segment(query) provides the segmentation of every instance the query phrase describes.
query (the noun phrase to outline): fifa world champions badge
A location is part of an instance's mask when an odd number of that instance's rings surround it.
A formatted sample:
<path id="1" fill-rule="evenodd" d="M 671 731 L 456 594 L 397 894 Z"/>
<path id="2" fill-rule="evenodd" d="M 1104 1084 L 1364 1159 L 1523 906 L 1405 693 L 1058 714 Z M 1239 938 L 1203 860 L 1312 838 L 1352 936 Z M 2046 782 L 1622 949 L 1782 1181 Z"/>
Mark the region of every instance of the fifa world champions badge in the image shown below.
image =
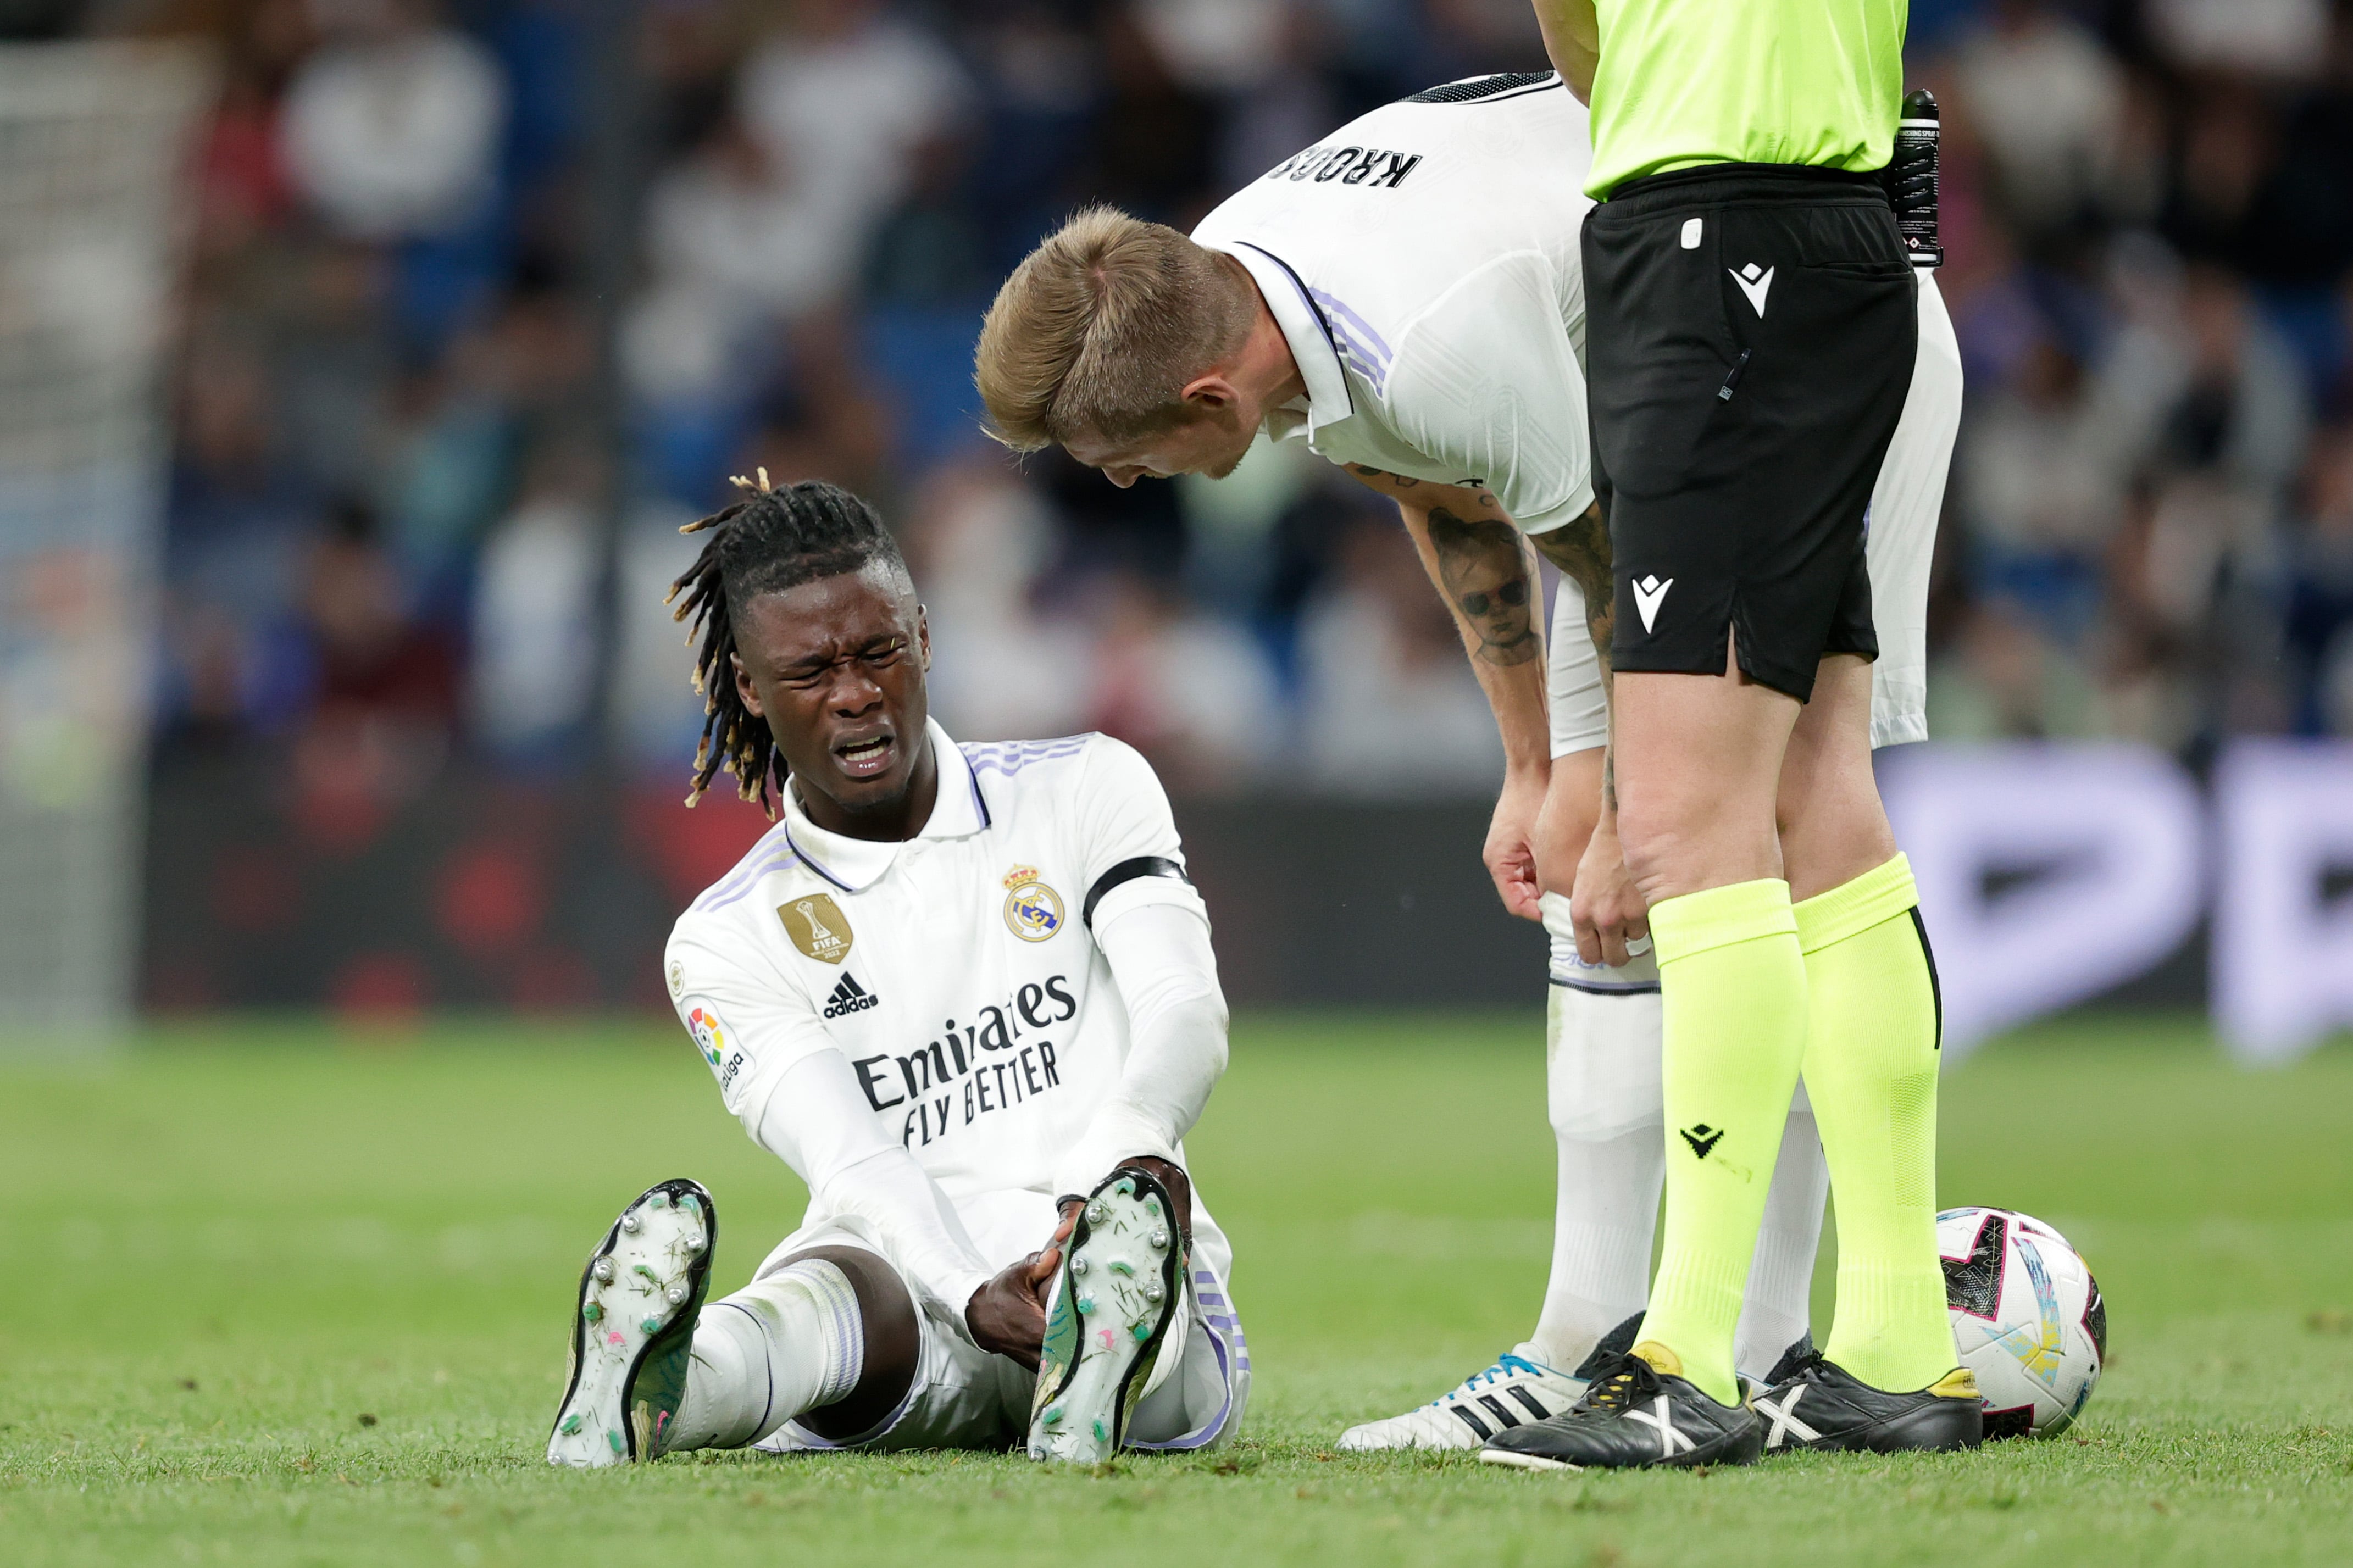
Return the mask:
<path id="1" fill-rule="evenodd" d="M 790 940 L 804 955 L 821 963 L 839 966 L 851 951 L 855 936 L 848 920 L 829 895 L 820 893 L 792 900 L 777 907 L 777 914 Z"/>
<path id="2" fill-rule="evenodd" d="M 1037 868 L 1017 865 L 1001 879 L 1008 891 L 1004 914 L 1008 929 L 1024 941 L 1034 942 L 1048 941 L 1060 930 L 1066 917 L 1060 897 L 1042 880 Z"/>

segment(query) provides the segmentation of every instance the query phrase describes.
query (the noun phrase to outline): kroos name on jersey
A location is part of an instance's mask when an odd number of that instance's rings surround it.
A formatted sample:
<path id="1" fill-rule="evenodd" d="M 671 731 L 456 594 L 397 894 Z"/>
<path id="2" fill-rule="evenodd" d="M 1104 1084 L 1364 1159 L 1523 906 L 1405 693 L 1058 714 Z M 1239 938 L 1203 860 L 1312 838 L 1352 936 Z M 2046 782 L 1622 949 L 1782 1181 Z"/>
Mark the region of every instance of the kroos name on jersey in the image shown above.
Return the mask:
<path id="1" fill-rule="evenodd" d="M 954 1017 L 944 1021 L 942 1036 L 904 1057 L 884 1052 L 851 1063 L 871 1108 L 878 1113 L 906 1105 L 902 1142 L 923 1146 L 985 1114 L 1018 1104 L 1060 1083 L 1054 1042 L 1039 1037 L 1024 1041 L 1024 1033 L 1072 1020 L 1079 1007 L 1066 975 L 1056 974 L 1039 984 L 1025 984 L 1003 1005 L 986 1005 L 961 1028 Z"/>
<path id="2" fill-rule="evenodd" d="M 1302 151 L 1271 171 L 1262 178 L 1327 183 L 1335 180 L 1344 184 L 1396 189 L 1422 160 L 1422 155 L 1369 147 L 1319 144 Z"/>

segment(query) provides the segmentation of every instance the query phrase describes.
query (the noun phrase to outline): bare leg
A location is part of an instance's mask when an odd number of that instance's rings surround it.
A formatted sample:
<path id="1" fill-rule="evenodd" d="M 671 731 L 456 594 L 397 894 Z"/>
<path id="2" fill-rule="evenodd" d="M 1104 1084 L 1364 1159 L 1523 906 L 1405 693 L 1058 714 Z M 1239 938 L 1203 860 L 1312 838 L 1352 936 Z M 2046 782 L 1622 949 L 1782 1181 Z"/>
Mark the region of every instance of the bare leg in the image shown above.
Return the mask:
<path id="1" fill-rule="evenodd" d="M 870 1431 L 895 1409 L 913 1384 L 921 1349 L 915 1305 L 895 1271 L 880 1255 L 861 1248 L 827 1247 L 795 1255 L 786 1265 L 807 1258 L 832 1263 L 849 1279 L 857 1296 L 864 1342 L 863 1372 L 857 1385 L 845 1398 L 798 1415 L 799 1424 L 818 1436 L 836 1441 Z"/>
<path id="2" fill-rule="evenodd" d="M 1662 983 L 1662 1078 L 1668 1166 L 1662 1251 L 1638 1351 L 1662 1372 L 1680 1373 L 1721 1405 L 1738 1403 L 1733 1345 L 1767 1200 L 1805 1048 L 1807 983 L 1782 862 L 1776 809 L 1782 760 L 1801 707 L 1796 700 L 1739 674 L 1728 641 L 1724 678 L 1620 671 L 1617 679 L 1620 833 L 1628 866 L 1646 899 Z"/>
<path id="3" fill-rule="evenodd" d="M 1624 671 L 1615 677 L 1617 739 L 1614 763 L 1620 800 L 1620 832 L 1629 868 L 1649 904 L 1730 884 L 1781 876 L 1781 854 L 1775 807 L 1783 758 L 1802 708 L 1795 699 L 1753 680 L 1738 669 L 1728 637 L 1725 678 Z"/>
<path id="4" fill-rule="evenodd" d="M 1820 661 L 1812 697 L 1797 719 L 1781 768 L 1777 811 L 1785 867 L 1793 901 L 1801 901 L 1846 883 L 1894 858 L 1897 846 L 1875 785 L 1870 730 L 1872 694 L 1871 667 L 1857 655 L 1835 655 Z"/>
<path id="5" fill-rule="evenodd" d="M 1864 1383 L 1890 1391 L 1926 1388 L 1952 1367 L 1953 1353 L 1934 1234 L 1938 1026 L 1935 976 L 1908 867 L 1899 855 L 1873 779 L 1869 744 L 1871 683 L 1868 667 L 1851 656 L 1823 660 L 1814 697 L 1793 736 L 1779 803 L 1810 1000 L 1804 1076 L 1818 1120 L 1840 1222 L 1839 1304 L 1824 1353 Z"/>

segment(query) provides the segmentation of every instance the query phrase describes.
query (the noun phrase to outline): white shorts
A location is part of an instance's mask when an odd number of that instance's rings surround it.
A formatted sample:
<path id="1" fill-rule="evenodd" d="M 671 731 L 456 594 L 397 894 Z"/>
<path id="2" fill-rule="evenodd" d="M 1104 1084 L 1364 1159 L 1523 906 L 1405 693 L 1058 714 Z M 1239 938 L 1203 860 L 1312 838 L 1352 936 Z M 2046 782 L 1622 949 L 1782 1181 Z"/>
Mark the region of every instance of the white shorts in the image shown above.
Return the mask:
<path id="1" fill-rule="evenodd" d="M 1867 516 L 1866 553 L 1880 653 L 1873 666 L 1873 745 L 1882 747 L 1926 740 L 1926 607 L 1937 528 L 1961 411 L 1963 377 L 1957 336 L 1932 275 L 1922 274 L 1918 295 L 1919 331 L 1914 375 L 1904 409 L 1874 487 Z M 1564 578 L 1556 592 L 1548 673 L 1553 756 L 1604 745 L 1608 726 L 1598 663 L 1586 624 L 1582 593 Z"/>
<path id="2" fill-rule="evenodd" d="M 961 1311 L 928 1294 L 854 1216 L 828 1220 L 796 1232 L 775 1249 L 754 1277 L 766 1277 L 797 1255 L 820 1247 L 849 1247 L 874 1253 L 893 1268 L 917 1307 L 920 1345 L 916 1373 L 904 1400 L 871 1430 L 849 1439 L 827 1439 L 790 1420 L 755 1446 L 773 1454 L 833 1449 L 1008 1448 L 1026 1440 L 1036 1373 L 975 1343 Z M 1219 1233 L 1205 1238 L 1198 1222 L 1184 1310 L 1170 1329 L 1175 1356 L 1164 1352 L 1129 1427 L 1128 1445 L 1146 1450 L 1198 1450 L 1220 1446 L 1239 1430 L 1248 1402 L 1251 1369 L 1248 1345 L 1219 1264 L 1229 1256 Z"/>
<path id="3" fill-rule="evenodd" d="M 1630 955 L 1627 965 L 1586 964 L 1578 955 L 1569 897 L 1555 892 L 1545 892 L 1540 899 L 1543 920 L 1549 939 L 1550 953 L 1548 978 L 1552 987 L 1599 994 L 1659 994 L 1661 985 L 1655 955 L 1648 949 Z"/>

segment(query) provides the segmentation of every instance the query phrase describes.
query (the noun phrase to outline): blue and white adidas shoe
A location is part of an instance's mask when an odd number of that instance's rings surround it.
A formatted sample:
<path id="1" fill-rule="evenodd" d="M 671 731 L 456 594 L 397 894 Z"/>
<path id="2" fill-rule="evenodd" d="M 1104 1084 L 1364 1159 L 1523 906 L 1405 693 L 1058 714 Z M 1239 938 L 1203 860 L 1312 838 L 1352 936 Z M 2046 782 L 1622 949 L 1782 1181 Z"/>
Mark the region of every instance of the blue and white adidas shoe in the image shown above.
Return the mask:
<path id="1" fill-rule="evenodd" d="M 1477 1449 L 1497 1433 L 1527 1423 L 1547 1419 L 1570 1408 L 1586 1391 L 1586 1381 L 1546 1365 L 1536 1357 L 1535 1345 L 1524 1343 L 1434 1401 L 1402 1415 L 1354 1426 L 1343 1434 L 1335 1447 L 1344 1451 L 1363 1452 L 1404 1449 Z"/>
<path id="2" fill-rule="evenodd" d="M 1175 1223 L 1171 1196 L 1157 1179 L 1135 1166 L 1123 1166 L 1091 1194 L 1067 1243 L 1046 1304 L 1047 1322 L 1027 1447 L 1031 1458 L 1095 1465 L 1115 1454 L 1168 1340 L 1170 1328 L 1185 1301 L 1189 1245 Z"/>
<path id="3" fill-rule="evenodd" d="M 649 1189 L 622 1212 L 584 1268 L 572 1330 L 569 1375 L 546 1450 L 549 1464 L 597 1468 L 647 1459 L 660 1454 L 666 1427 L 684 1398 L 694 1327 L 705 1295 L 718 1225 L 710 1192 L 690 1179 L 672 1179 Z"/>

